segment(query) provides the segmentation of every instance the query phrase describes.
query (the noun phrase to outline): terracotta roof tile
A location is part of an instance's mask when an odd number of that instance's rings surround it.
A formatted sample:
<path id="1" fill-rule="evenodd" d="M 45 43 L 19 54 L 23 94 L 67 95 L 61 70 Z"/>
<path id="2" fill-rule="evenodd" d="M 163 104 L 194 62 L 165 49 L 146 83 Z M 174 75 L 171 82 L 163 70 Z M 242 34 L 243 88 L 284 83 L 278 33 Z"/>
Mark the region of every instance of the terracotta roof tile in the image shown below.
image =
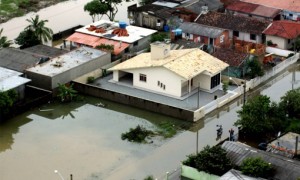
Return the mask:
<path id="1" fill-rule="evenodd" d="M 300 1 L 298 0 L 242 0 L 242 1 L 251 3 L 258 4 L 270 7 L 286 10 L 297 12 L 300 12 Z"/>
<path id="2" fill-rule="evenodd" d="M 233 3 L 229 5 L 228 5 L 226 9 L 233 11 L 235 11 L 243 13 L 265 17 L 269 17 L 273 18 L 280 13 L 280 10 L 275 8 L 265 6 L 257 4 L 249 3 L 241 1 L 236 1 L 238 2 Z"/>
<path id="3" fill-rule="evenodd" d="M 263 33 L 267 35 L 271 35 L 285 38 L 290 39 L 296 38 L 296 37 L 300 35 L 300 23 L 291 21 L 283 20 L 281 21 L 274 21 Z"/>
<path id="4" fill-rule="evenodd" d="M 217 49 L 217 51 L 212 54 L 215 57 L 230 65 L 231 66 L 235 67 L 239 67 L 246 58 L 248 55 L 245 53 L 239 52 L 231 49 L 219 48 L 221 49 Z"/>
<path id="5" fill-rule="evenodd" d="M 270 23 L 269 21 L 261 20 L 260 20 L 253 18 L 243 16 L 227 14 L 216 12 L 211 11 L 206 14 L 202 14 L 197 20 L 196 22 L 200 24 L 202 24 L 215 27 L 237 31 L 246 32 L 254 34 L 260 34 L 267 28 Z"/>

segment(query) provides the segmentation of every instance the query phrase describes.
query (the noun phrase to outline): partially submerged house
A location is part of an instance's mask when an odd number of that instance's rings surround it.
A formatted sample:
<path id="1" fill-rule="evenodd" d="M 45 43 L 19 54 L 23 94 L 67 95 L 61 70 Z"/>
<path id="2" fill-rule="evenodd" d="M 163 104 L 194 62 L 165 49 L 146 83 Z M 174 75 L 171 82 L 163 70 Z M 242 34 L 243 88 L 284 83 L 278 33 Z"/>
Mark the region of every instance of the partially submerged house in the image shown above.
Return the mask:
<path id="1" fill-rule="evenodd" d="M 264 20 L 269 20 L 271 21 L 276 20 L 280 20 L 280 16 L 281 10 L 276 8 L 268 7 L 263 5 L 250 3 L 241 1 L 236 1 L 233 3 L 229 4 L 226 8 L 226 12 L 235 15 L 241 15 L 249 17 L 251 17 Z"/>
<path id="2" fill-rule="evenodd" d="M 197 42 L 200 44 L 207 44 L 218 47 L 224 47 L 230 45 L 229 35 L 229 31 L 226 29 L 208 26 L 196 23 L 189 22 L 185 22 L 178 28 L 182 30 L 182 38 L 186 39 L 187 40 Z"/>
<path id="3" fill-rule="evenodd" d="M 227 29 L 229 30 L 229 37 L 231 38 L 235 37 L 239 40 L 244 41 L 255 43 L 262 43 L 264 42 L 263 35 L 263 31 L 267 28 L 270 23 L 269 21 L 254 19 L 256 18 L 247 17 L 239 15 L 233 15 L 225 13 L 222 13 L 210 11 L 205 14 L 201 14 L 195 21 L 197 23 L 204 25 Z"/>
<path id="4" fill-rule="evenodd" d="M 111 54 L 106 52 L 87 47 L 81 47 L 60 56 L 53 58 L 46 62 L 35 66 L 26 70 L 26 76 L 32 80 L 31 85 L 44 89 L 48 90 L 52 90 L 58 87 L 58 84 L 64 84 L 69 82 L 87 73 L 89 73 L 97 69 L 99 69 L 103 66 L 109 64 L 111 61 Z"/>
<path id="5" fill-rule="evenodd" d="M 232 77 L 241 78 L 246 69 L 246 62 L 249 56 L 247 53 L 240 52 L 232 49 L 224 48 L 219 48 L 211 55 L 230 65 L 221 73 L 223 74 Z"/>
<path id="6" fill-rule="evenodd" d="M 113 71 L 113 77 L 112 82 L 119 83 L 123 83 L 143 90 L 161 94 L 172 97 L 179 98 L 190 93 L 199 87 L 202 91 L 213 92 L 220 88 L 221 82 L 221 72 L 229 65 L 225 63 L 197 48 L 193 49 L 170 50 L 171 45 L 167 43 L 156 42 L 151 44 L 151 53 L 143 53 L 117 65 L 109 69 L 109 71 Z"/>
<path id="7" fill-rule="evenodd" d="M 283 49 L 288 49 L 293 48 L 293 44 L 295 40 L 300 34 L 300 23 L 298 22 L 294 22 L 286 20 L 283 20 L 279 21 L 275 21 L 266 29 L 265 29 L 263 33 L 266 35 L 266 41 L 272 44 L 276 45 L 276 47 Z"/>
<path id="8" fill-rule="evenodd" d="M 25 90 L 25 85 L 31 81 L 31 80 L 27 78 L 21 77 L 22 73 L 12 70 L 6 68 L 0 67 L 0 92 L 8 91 L 11 90 L 15 90 L 18 96 L 19 101 L 20 100 L 24 98 Z"/>
<path id="9" fill-rule="evenodd" d="M 111 51 L 113 56 L 120 57 L 122 54 L 130 52 L 136 52 L 140 51 L 149 47 L 151 35 L 158 31 L 155 30 L 134 26 L 113 22 L 105 20 L 100 20 L 100 21 L 87 25 L 81 28 L 76 30 L 77 31 L 65 40 L 70 41 L 71 46 L 86 46 L 94 48 L 98 46 L 113 46 Z M 118 30 L 122 29 L 120 33 L 114 34 L 118 28 Z"/>
<path id="10" fill-rule="evenodd" d="M 251 3 L 263 5 L 269 7 L 277 8 L 282 10 L 282 18 L 284 19 L 298 21 L 300 20 L 300 1 L 296 0 L 242 0 L 242 1 Z"/>

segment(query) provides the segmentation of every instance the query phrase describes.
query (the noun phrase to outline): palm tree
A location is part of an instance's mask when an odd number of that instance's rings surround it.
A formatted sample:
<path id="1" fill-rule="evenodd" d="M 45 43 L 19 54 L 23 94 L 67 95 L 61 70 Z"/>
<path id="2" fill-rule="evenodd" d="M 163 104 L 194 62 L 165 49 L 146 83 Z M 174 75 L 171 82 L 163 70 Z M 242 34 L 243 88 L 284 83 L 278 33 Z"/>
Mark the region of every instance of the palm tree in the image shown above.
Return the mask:
<path id="1" fill-rule="evenodd" d="M 47 41 L 52 39 L 52 36 L 53 32 L 50 28 L 46 27 L 45 28 L 45 23 L 49 21 L 47 20 L 41 20 L 39 19 L 39 15 L 36 15 L 35 18 L 27 19 L 25 20 L 27 21 L 31 24 L 24 29 L 28 30 L 32 30 L 41 42 L 47 42 Z"/>
<path id="2" fill-rule="evenodd" d="M 7 38 L 8 37 L 4 36 L 1 35 L 3 31 L 3 27 L 0 31 L 0 50 L 2 48 L 9 47 L 12 43 L 12 41 L 11 40 L 7 40 Z"/>

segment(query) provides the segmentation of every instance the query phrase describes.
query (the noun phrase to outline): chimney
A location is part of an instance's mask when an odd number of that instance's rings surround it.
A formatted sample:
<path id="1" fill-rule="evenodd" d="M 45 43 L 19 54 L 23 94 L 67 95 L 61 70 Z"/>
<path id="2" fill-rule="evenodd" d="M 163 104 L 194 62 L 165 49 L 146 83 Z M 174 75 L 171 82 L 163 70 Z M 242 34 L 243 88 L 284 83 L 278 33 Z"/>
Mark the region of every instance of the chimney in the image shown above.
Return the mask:
<path id="1" fill-rule="evenodd" d="M 157 41 L 151 44 L 151 60 L 156 60 L 163 59 L 169 56 L 170 55 L 171 45 L 169 42 L 161 42 Z"/>

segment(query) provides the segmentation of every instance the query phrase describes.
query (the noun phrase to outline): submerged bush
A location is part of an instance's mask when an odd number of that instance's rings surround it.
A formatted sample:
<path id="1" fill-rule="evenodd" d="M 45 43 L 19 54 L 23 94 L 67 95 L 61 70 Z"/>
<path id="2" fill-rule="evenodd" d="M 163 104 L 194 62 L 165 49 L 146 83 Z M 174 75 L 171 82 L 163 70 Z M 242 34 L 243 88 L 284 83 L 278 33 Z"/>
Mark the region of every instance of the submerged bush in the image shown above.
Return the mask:
<path id="1" fill-rule="evenodd" d="M 146 142 L 146 138 L 151 135 L 153 134 L 153 132 L 139 125 L 135 128 L 130 128 L 129 132 L 123 133 L 122 132 L 121 138 L 122 140 L 126 140 L 127 139 L 129 141 L 137 142 L 139 143 Z"/>

